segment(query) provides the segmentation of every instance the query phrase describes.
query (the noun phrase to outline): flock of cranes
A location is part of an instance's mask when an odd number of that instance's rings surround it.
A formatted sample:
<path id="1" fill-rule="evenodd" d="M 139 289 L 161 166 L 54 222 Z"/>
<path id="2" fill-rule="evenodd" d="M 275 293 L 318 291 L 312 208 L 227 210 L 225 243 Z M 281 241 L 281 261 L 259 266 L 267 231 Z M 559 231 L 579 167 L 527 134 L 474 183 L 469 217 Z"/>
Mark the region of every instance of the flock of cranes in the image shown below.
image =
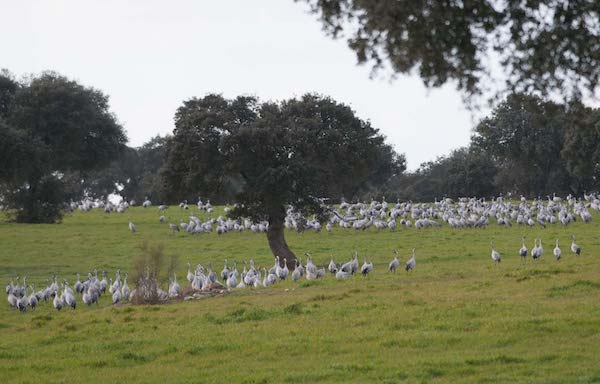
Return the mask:
<path id="1" fill-rule="evenodd" d="M 311 254 L 306 253 L 306 265 L 302 264 L 301 258 L 296 259 L 294 269 L 291 273 L 284 258 L 282 267 L 279 257 L 275 258 L 273 266 L 269 268 L 256 266 L 254 260 L 250 260 L 248 264 L 244 261 L 242 272 L 238 271 L 236 261 L 231 265 L 225 260 L 224 267 L 220 274 L 213 270 L 210 262 L 207 269 L 199 263 L 193 271 L 189 262 L 186 278 L 192 291 L 204 291 L 219 288 L 240 289 L 248 287 L 268 287 L 288 278 L 295 282 L 301 279 L 312 280 L 324 278 L 328 272 L 337 279 L 347 279 L 359 274 L 366 276 L 373 271 L 373 262 L 365 257 L 363 264 L 359 268 L 358 255 L 356 251 L 349 261 L 335 264 L 333 255 L 327 268 L 315 265 Z M 46 288 L 36 291 L 34 284 L 27 285 L 27 277 L 12 279 L 6 287 L 7 300 L 10 307 L 25 312 L 29 309 L 34 311 L 39 304 L 49 302 L 58 311 L 68 308 L 76 309 L 78 301 L 90 306 L 99 302 L 100 297 L 108 293 L 114 304 L 134 298 L 137 294 L 144 295 L 146 292 L 137 292 L 138 288 L 131 290 L 127 283 L 127 272 L 122 279 L 120 270 L 116 271 L 115 279 L 108 278 L 105 270 L 100 278 L 96 269 L 88 274 L 87 278 L 82 282 L 78 273 L 73 288 L 65 278 L 60 284 L 56 275 L 47 280 Z M 158 285 L 156 293 L 160 301 L 182 296 L 183 291 L 177 280 L 175 273 L 168 283 L 167 290 L 162 290 Z M 389 264 L 388 270 L 395 273 L 399 265 L 398 252 L 394 250 L 394 258 Z M 412 249 L 412 256 L 405 264 L 406 271 L 412 270 L 416 267 L 415 249 Z"/>
<path id="2" fill-rule="evenodd" d="M 256 266 L 254 260 L 243 263 L 243 270 L 239 272 L 236 261 L 230 265 L 225 259 L 223 270 L 218 274 L 209 262 L 207 269 L 199 263 L 193 270 L 189 261 L 186 278 L 193 291 L 205 291 L 218 287 L 232 289 L 242 289 L 248 287 L 268 287 L 289 278 L 295 283 L 304 277 L 307 281 L 324 278 L 327 272 L 336 279 L 347 279 L 359 274 L 366 276 L 373 272 L 373 261 L 364 256 L 363 263 L 359 268 L 358 251 L 348 261 L 336 263 L 332 255 L 328 267 L 318 267 L 313 261 L 312 254 L 306 253 L 306 262 L 304 266 L 301 258 L 296 258 L 293 272 L 288 267 L 286 258 L 282 264 L 279 257 L 275 257 L 273 266 L 269 268 Z M 68 307 L 75 309 L 78 301 L 89 306 L 98 302 L 100 297 L 108 292 L 112 299 L 113 304 L 129 300 L 138 294 L 137 289 L 131 290 L 127 283 L 127 272 L 122 279 L 120 270 L 116 271 L 115 279 L 107 278 L 107 273 L 102 271 L 102 279 L 98 274 L 98 270 L 88 273 L 87 279 L 81 281 L 79 273 L 72 289 L 66 278 L 60 284 L 57 275 L 48 280 L 45 288 L 36 292 L 34 284 L 27 285 L 27 277 L 23 277 L 21 284 L 19 276 L 6 286 L 7 300 L 11 308 L 26 312 L 28 308 L 34 310 L 40 303 L 50 301 L 57 311 Z M 181 296 L 183 292 L 175 274 L 170 278 L 166 291 L 158 286 L 156 294 L 161 301 Z M 534 245 L 530 252 L 525 244 L 525 239 L 523 236 L 518 254 L 524 261 L 530 253 L 533 260 L 539 260 L 543 254 L 542 239 L 534 239 Z M 394 249 L 394 256 L 388 265 L 388 272 L 396 273 L 400 263 L 398 252 Z M 404 268 L 407 272 L 416 269 L 416 251 L 413 247 L 411 258 L 405 262 Z M 501 254 L 496 250 L 493 239 L 490 244 L 492 248 L 491 257 L 494 263 L 501 263 Z M 575 236 L 572 235 L 570 251 L 578 257 L 581 253 L 581 247 L 575 243 Z M 562 258 L 562 252 L 559 246 L 559 239 L 556 239 L 553 254 L 558 261 Z M 80 295 L 79 300 L 75 296 Z"/>
<path id="3" fill-rule="evenodd" d="M 372 227 L 379 231 L 384 230 L 395 231 L 400 227 L 421 229 L 446 225 L 455 228 L 481 228 L 494 224 L 505 227 L 516 225 L 545 228 L 549 225 L 559 225 L 566 226 L 578 220 L 588 223 L 593 219 L 590 210 L 600 211 L 600 197 L 595 194 L 586 194 L 581 200 L 568 195 L 565 199 L 555 196 L 529 201 L 522 196 L 518 202 L 500 197 L 488 201 L 476 198 L 446 199 L 432 203 L 399 202 L 392 204 L 385 200 L 353 203 L 343 202 L 336 206 L 323 206 L 329 214 L 324 221 L 305 217 L 289 206 L 284 224 L 288 230 L 299 232 L 311 231 L 320 232 L 324 229 L 330 233 L 334 228 L 353 229 L 357 231 L 363 231 Z M 179 203 L 179 210 L 171 213 L 180 217 L 186 216 L 177 223 L 171 222 L 170 216 L 164 217 L 169 208 L 166 204 L 158 206 L 159 214 L 158 220 L 162 223 L 166 222 L 171 233 L 182 232 L 194 235 L 215 232 L 220 235 L 232 232 L 250 231 L 257 233 L 267 232 L 269 224 L 267 221 L 254 222 L 248 219 L 232 219 L 225 216 L 210 217 L 214 210 L 209 200 L 205 204 L 200 198 L 197 204 L 198 212 L 206 213 L 208 217 L 202 220 L 197 214 L 190 214 L 191 208 L 186 201 Z M 78 203 L 72 203 L 71 208 L 89 212 L 92 208 L 102 209 L 106 212 L 126 212 L 134 201 L 115 204 L 99 200 L 85 200 Z M 130 219 L 128 228 L 132 233 L 136 232 L 136 225 Z M 146 208 L 152 208 L 152 203 L 148 199 L 141 205 Z M 230 207 L 225 207 L 225 214 L 229 213 Z"/>
<path id="4" fill-rule="evenodd" d="M 563 200 L 555 196 L 530 202 L 523 198 L 516 202 L 501 197 L 487 201 L 482 199 L 466 198 L 455 201 L 448 199 L 431 203 L 399 202 L 393 205 L 385 201 L 353 204 L 343 202 L 338 206 L 327 207 L 330 214 L 324 229 L 329 233 L 334 227 L 366 230 L 372 226 L 379 230 L 396 230 L 396 226 L 413 227 L 419 229 L 444 225 L 448 225 L 454 228 L 485 227 L 494 222 L 501 226 L 523 225 L 528 226 L 568 225 L 578 219 L 588 223 L 593 219 L 589 209 L 600 211 L 600 198 L 592 193 L 579 200 L 570 196 Z M 272 267 L 259 267 L 251 260 L 243 263 L 243 268 L 240 273 L 236 262 L 230 265 L 226 259 L 223 270 L 218 275 L 209 262 L 208 268 L 198 264 L 193 270 L 189 262 L 186 278 L 192 290 L 199 291 L 220 287 L 232 289 L 251 287 L 269 287 L 289 278 L 296 283 L 302 278 L 312 280 L 324 278 L 328 273 L 336 279 L 347 279 L 359 274 L 366 276 L 373 272 L 373 261 L 365 256 L 361 266 L 356 251 L 349 260 L 336 263 L 332 256 L 328 265 L 319 267 L 313 261 L 312 255 L 306 252 L 306 264 L 299 258 L 295 259 L 293 268 L 289 268 L 287 260 L 276 257 Z M 145 294 L 130 289 L 127 283 L 127 273 L 122 277 L 118 269 L 113 281 L 104 271 L 100 277 L 97 270 L 87 274 L 87 279 L 81 281 L 79 273 L 73 287 L 65 278 L 61 281 L 55 276 L 48 280 L 45 288 L 37 291 L 34 284 L 27 285 L 27 277 L 12 279 L 6 287 L 7 299 L 10 307 L 22 311 L 33 310 L 42 303 L 51 302 L 55 309 L 76 308 L 78 302 L 88 305 L 98 303 L 100 297 L 108 292 L 114 304 L 130 300 L 137 294 Z M 234 220 L 220 216 L 215 219 L 209 218 L 214 209 L 208 200 L 206 204 L 199 200 L 196 206 L 209 215 L 205 222 L 195 215 L 189 215 L 190 221 L 177 224 L 168 221 L 169 230 L 173 233 L 183 231 L 193 234 L 212 232 L 215 225 L 217 234 L 238 231 L 267 232 L 268 222 L 252 222 L 248 220 Z M 290 207 L 285 218 L 286 229 L 302 232 L 311 230 L 321 232 L 321 223 L 315 218 L 307 219 Z M 135 202 L 115 204 L 99 201 L 85 200 L 79 203 L 72 203 L 70 208 L 88 211 L 94 208 L 103 209 L 107 212 L 125 212 Z M 534 239 L 533 249 L 528 250 L 523 236 L 518 254 L 523 261 L 530 255 L 534 261 L 541 258 L 544 251 L 541 239 Z M 182 296 L 183 290 L 174 274 L 170 279 L 166 291 L 157 286 L 157 294 L 160 300 Z M 401 263 L 395 250 L 394 256 L 388 265 L 388 271 L 395 274 Z M 502 256 L 491 240 L 491 257 L 494 263 L 501 263 Z M 406 271 L 416 269 L 415 248 L 412 257 L 403 264 Z M 570 251 L 576 255 L 581 255 L 581 249 L 572 235 Z M 563 255 L 556 238 L 552 254 L 559 261 Z M 161 204 L 159 222 L 165 223 L 164 213 L 170 208 Z M 179 205 L 181 212 L 189 211 L 190 207 L 186 200 Z M 128 226 L 132 233 L 136 233 L 136 225 L 130 220 Z M 148 199 L 141 205 L 149 209 L 153 204 Z"/>
<path id="5" fill-rule="evenodd" d="M 132 292 L 127 283 L 127 272 L 123 280 L 121 280 L 121 271 L 117 269 L 114 283 L 111 277 L 108 281 L 106 272 L 102 272 L 102 279 L 100 279 L 96 270 L 88 274 L 88 278 L 82 282 L 78 273 L 76 283 L 71 286 L 65 278 L 60 284 L 58 278 L 55 274 L 48 280 L 45 288 L 37 291 L 35 289 L 35 284 L 27 285 L 27 277 L 23 277 L 22 284 L 18 276 L 6 286 L 7 299 L 10 307 L 25 312 L 29 308 L 33 311 L 40 303 L 50 301 L 55 309 L 59 311 L 64 308 L 69 308 L 76 309 L 78 300 L 75 295 L 80 295 L 80 301 L 88 306 L 98 302 L 100 297 L 108 291 L 112 298 L 113 305 L 123 300 L 129 300 L 130 296 L 135 295 L 135 288 Z M 27 293 L 31 290 L 30 294 Z"/>
<path id="6" fill-rule="evenodd" d="M 531 258 L 535 261 L 541 259 L 544 250 L 542 243 L 542 238 L 538 239 L 534 239 L 534 245 L 530 252 Z M 528 255 L 528 250 L 525 244 L 525 239 L 523 236 L 521 239 L 521 247 L 518 252 L 518 253 L 521 258 L 521 260 L 525 261 Z M 575 243 L 575 237 L 576 236 L 572 235 L 571 240 L 571 244 L 570 251 L 578 257 L 581 253 L 581 247 Z M 492 239 L 491 244 L 492 251 L 491 256 L 492 260 L 496 263 L 501 263 L 501 257 L 500 253 L 496 250 L 494 245 L 494 241 Z M 553 249 L 553 255 L 557 261 L 561 259 L 562 255 L 562 251 L 559 245 L 559 239 L 555 239 L 555 246 Z"/>

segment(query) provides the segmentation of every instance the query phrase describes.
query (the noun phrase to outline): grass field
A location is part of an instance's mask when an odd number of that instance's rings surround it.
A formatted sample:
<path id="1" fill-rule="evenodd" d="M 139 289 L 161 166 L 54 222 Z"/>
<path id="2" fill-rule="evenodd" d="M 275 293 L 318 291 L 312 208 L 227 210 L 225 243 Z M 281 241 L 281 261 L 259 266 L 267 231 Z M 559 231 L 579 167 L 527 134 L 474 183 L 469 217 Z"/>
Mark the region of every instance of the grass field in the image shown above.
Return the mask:
<path id="1" fill-rule="evenodd" d="M 0 320 L 0 381 L 18 383 L 62 382 L 219 383 L 278 383 L 357 382 L 398 383 L 402 382 L 497 383 L 600 383 L 600 216 L 589 225 L 578 222 L 566 228 L 558 225 L 546 228 L 499 227 L 494 224 L 485 229 L 400 229 L 395 232 L 336 230 L 332 233 L 287 233 L 288 244 L 299 254 L 310 251 L 318 265 L 327 265 L 331 253 L 337 259 L 347 259 L 355 249 L 372 257 L 376 267 L 370 277 L 338 281 L 328 276 L 323 281 L 294 283 L 288 281 L 269 288 L 239 290 L 221 297 L 157 306 L 111 306 L 109 295 L 102 297 L 100 307 L 85 307 L 80 301 L 77 310 L 54 311 L 50 302 L 24 314 L 10 310 L 5 298 Z M 179 255 L 179 283 L 184 283 L 187 259 L 194 264 L 212 262 L 220 272 L 223 259 L 241 261 L 253 258 L 261 265 L 273 264 L 265 235 L 246 232 L 217 235 L 170 234 L 165 224 L 158 223 L 158 209 L 133 208 L 125 214 L 75 213 L 58 225 L 25 225 L 0 223 L 0 279 L 5 287 L 11 275 L 27 275 L 39 288 L 53 272 L 74 282 L 77 272 L 84 274 L 93 268 L 106 269 L 112 277 L 116 268 L 129 269 L 142 241 L 164 244 L 168 253 Z M 522 234 L 531 248 L 534 236 L 544 239 L 544 256 L 541 262 L 522 264 L 517 255 Z M 413 247 L 417 248 L 417 267 L 412 273 L 387 274 L 386 270 L 395 247 L 406 261 Z M 493 265 L 489 254 L 492 238 L 503 258 L 501 265 Z M 563 260 L 556 262 L 551 254 L 556 236 L 562 240 Z M 570 235 L 575 233 L 583 255 L 577 258 L 569 252 Z M 187 216 L 174 206 L 169 211 L 174 221 Z M 139 230 L 133 236 L 126 226 L 130 216 Z"/>

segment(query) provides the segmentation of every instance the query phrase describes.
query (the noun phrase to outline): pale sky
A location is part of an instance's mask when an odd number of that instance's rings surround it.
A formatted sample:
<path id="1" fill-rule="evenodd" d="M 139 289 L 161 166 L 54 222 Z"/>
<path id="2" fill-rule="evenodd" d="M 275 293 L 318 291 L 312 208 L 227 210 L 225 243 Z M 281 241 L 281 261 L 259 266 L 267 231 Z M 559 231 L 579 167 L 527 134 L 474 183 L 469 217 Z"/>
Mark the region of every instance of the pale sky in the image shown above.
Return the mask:
<path id="1" fill-rule="evenodd" d="M 416 169 L 420 164 L 467 144 L 477 117 L 463 107 L 460 95 L 452 86 L 427 90 L 418 77 L 399 77 L 391 82 L 386 72 L 377 79 L 369 79 L 370 67 L 357 66 L 355 56 L 343 40 L 333 40 L 324 34 L 316 16 L 309 13 L 307 4 L 286 0 L 170 0 L 94 0 L 15 1 L 0 0 L 0 10 L 3 14 L 0 26 L 0 68 L 6 68 L 17 76 L 49 70 L 54 70 L 85 85 L 97 88 L 110 96 L 111 109 L 126 129 L 131 145 L 140 145 L 153 136 L 172 132 L 174 112 L 184 100 L 218 92 L 229 98 L 242 94 L 256 95 L 263 100 L 280 100 L 311 92 L 321 93 L 351 106 L 360 118 L 368 120 L 385 135 L 398 152 L 406 154 L 410 170 Z"/>

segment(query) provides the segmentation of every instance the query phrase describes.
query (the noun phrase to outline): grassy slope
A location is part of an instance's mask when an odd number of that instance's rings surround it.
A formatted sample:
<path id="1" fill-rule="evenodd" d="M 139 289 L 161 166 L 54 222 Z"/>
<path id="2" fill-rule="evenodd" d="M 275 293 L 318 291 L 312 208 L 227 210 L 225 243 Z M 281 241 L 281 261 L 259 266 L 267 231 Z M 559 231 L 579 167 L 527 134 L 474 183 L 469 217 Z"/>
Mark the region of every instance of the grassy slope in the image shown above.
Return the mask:
<path id="1" fill-rule="evenodd" d="M 104 296 L 99 308 L 81 306 L 75 311 L 55 311 L 47 303 L 33 313 L 19 314 L 5 307 L 0 312 L 0 378 L 12 378 L 11 382 L 82 382 L 92 380 L 135 382 L 240 382 L 251 383 L 308 382 L 561 382 L 600 382 L 600 243 L 597 235 L 600 216 L 590 225 L 577 223 L 569 227 L 525 228 L 449 229 L 400 229 L 394 233 L 370 231 L 363 233 L 337 229 L 331 234 L 287 234 L 288 244 L 299 253 L 311 251 L 320 265 L 328 262 L 329 254 L 346 259 L 354 249 L 373 257 L 376 268 L 371 277 L 337 281 L 328 276 L 323 282 L 294 284 L 287 281 L 269 289 L 242 290 L 223 297 L 151 307 L 112 307 Z M 74 281 L 76 271 L 83 273 L 95 267 L 113 272 L 117 267 L 127 270 L 143 239 L 166 244 L 167 251 L 179 255 L 181 284 L 184 279 L 188 257 L 194 264 L 213 261 L 220 271 L 223 258 L 240 261 L 254 258 L 262 265 L 272 263 L 265 236 L 252 233 L 192 236 L 185 234 L 170 235 L 165 224 L 159 224 L 157 209 L 132 208 L 127 214 L 77 213 L 65 219 L 62 225 L 21 225 L 0 223 L 0 277 L 3 288 L 11 274 L 28 274 L 39 286 L 51 272 Z M 522 265 L 516 255 L 523 234 L 530 246 L 535 235 L 544 238 L 545 255 L 539 263 Z M 414 273 L 387 274 L 385 270 L 395 247 L 406 261 L 412 248 L 417 247 L 417 267 Z M 570 234 L 575 232 L 584 254 L 577 259 L 568 251 Z M 498 267 L 491 263 L 489 241 L 493 238 L 504 259 Z M 553 239 L 561 237 L 564 259 L 558 263 L 552 258 Z M 132 236 L 126 227 L 131 216 L 139 231 Z M 185 215 L 174 206 L 169 211 L 175 221 Z"/>

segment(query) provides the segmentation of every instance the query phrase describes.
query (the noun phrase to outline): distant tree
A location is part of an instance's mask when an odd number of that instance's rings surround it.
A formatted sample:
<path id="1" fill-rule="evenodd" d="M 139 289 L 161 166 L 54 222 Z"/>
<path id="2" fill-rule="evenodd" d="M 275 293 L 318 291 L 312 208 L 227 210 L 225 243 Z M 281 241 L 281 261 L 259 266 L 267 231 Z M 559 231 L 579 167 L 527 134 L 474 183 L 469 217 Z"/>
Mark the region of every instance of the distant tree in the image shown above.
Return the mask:
<path id="1" fill-rule="evenodd" d="M 140 147 L 136 148 L 137 157 L 140 164 L 140 172 L 129 172 L 128 182 L 124 185 L 124 189 L 119 193 L 129 200 L 136 199 L 139 201 L 146 197 L 162 200 L 165 197 L 160 195 L 160 186 L 159 173 L 166 160 L 168 144 L 171 139 L 171 136 L 155 136 L 145 143 Z"/>
<path id="2" fill-rule="evenodd" d="M 375 165 L 367 180 L 366 185 L 357 187 L 363 189 L 363 192 L 372 192 L 375 190 L 385 188 L 384 186 L 393 178 L 403 174 L 406 169 L 406 158 L 404 154 L 398 154 L 391 145 L 383 144 L 378 147 L 378 152 Z"/>
<path id="3" fill-rule="evenodd" d="M 126 146 L 106 167 L 85 172 L 78 171 L 67 175 L 69 179 L 70 190 L 80 196 L 84 195 L 91 198 L 105 198 L 112 194 L 117 194 L 127 201 L 135 200 L 139 202 L 147 197 L 160 200 L 159 183 L 159 171 L 165 162 L 168 137 L 155 136 L 142 146 L 135 148 Z"/>
<path id="4" fill-rule="evenodd" d="M 565 194 L 572 192 L 570 175 L 565 160 L 560 156 L 564 143 L 567 114 L 563 105 L 543 100 L 537 97 L 523 94 L 512 94 L 494 110 L 491 116 L 482 120 L 477 126 L 472 140 L 474 146 L 491 158 L 498 167 L 497 186 L 502 191 L 519 193 L 530 197 L 540 195 L 552 194 L 553 192 Z"/>
<path id="5" fill-rule="evenodd" d="M 415 172 L 402 174 L 395 176 L 379 190 L 379 194 L 392 199 L 423 201 L 432 201 L 446 197 L 454 198 L 471 196 L 484 197 L 496 195 L 495 184 L 496 166 L 490 158 L 475 148 L 460 148 L 445 156 L 440 157 L 434 161 L 423 163 Z"/>
<path id="6" fill-rule="evenodd" d="M 294 255 L 285 242 L 284 221 L 288 205 L 305 215 L 322 215 L 324 208 L 321 198 L 337 198 L 354 193 L 371 180 L 383 180 L 403 170 L 403 157 L 397 155 L 385 144 L 384 139 L 369 123 L 358 118 L 350 108 L 329 98 L 308 94 L 299 99 L 293 99 L 278 103 L 259 103 L 255 98 L 238 98 L 230 101 L 214 95 L 185 102 L 176 114 L 176 127 L 163 174 L 166 182 L 182 180 L 182 189 L 194 187 L 196 192 L 206 195 L 221 188 L 226 177 L 237 181 L 236 206 L 229 215 L 233 217 L 249 217 L 270 222 L 267 237 L 272 253 L 292 262 Z"/>
<path id="7" fill-rule="evenodd" d="M 574 188 L 576 193 L 580 194 L 587 191 L 600 189 L 600 109 L 594 109 L 586 107 L 579 101 L 574 101 L 568 107 L 567 124 L 565 142 L 561 155 L 566 160 L 568 170 L 572 174 L 574 181 Z"/>
<path id="8" fill-rule="evenodd" d="M 490 197 L 497 194 L 495 186 L 495 178 L 497 171 L 496 166 L 491 158 L 481 151 L 476 148 L 461 148 L 454 151 L 442 161 L 447 164 L 446 174 L 443 186 L 445 192 L 445 196 L 453 198 L 464 197 Z"/>
<path id="9" fill-rule="evenodd" d="M 491 77 L 490 55 L 499 55 L 500 63 L 507 75 L 504 90 L 514 92 L 538 92 L 544 96 L 554 92 L 568 96 L 577 94 L 585 89 L 593 94 L 597 89 L 600 76 L 600 3 L 596 0 L 566 1 L 559 0 L 541 1 L 486 0 L 482 1 L 346 0 L 304 0 L 319 17 L 327 34 L 333 37 L 347 36 L 349 46 L 356 54 L 359 63 L 373 62 L 375 70 L 389 64 L 393 72 L 406 74 L 416 72 L 428 87 L 438 87 L 453 80 L 467 96 L 479 95 Z"/>
<path id="10" fill-rule="evenodd" d="M 122 128 L 108 109 L 108 97 L 97 90 L 85 87 L 57 74 L 48 72 L 32 78 L 27 82 L 19 85 L 7 108 L 6 116 L 0 127 L 0 142 L 3 150 L 0 154 L 0 181 L 3 191 L 4 206 L 11 211 L 18 222 L 54 222 L 60 219 L 62 207 L 67 197 L 65 175 L 72 172 L 93 170 L 107 165 L 123 148 L 126 138 Z"/>

